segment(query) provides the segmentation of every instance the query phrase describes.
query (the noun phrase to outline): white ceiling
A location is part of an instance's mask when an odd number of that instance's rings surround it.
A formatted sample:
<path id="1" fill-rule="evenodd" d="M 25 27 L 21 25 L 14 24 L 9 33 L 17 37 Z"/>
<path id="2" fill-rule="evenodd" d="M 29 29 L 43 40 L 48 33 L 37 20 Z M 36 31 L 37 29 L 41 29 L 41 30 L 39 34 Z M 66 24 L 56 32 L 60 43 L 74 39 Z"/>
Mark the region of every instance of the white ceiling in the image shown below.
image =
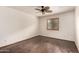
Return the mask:
<path id="1" fill-rule="evenodd" d="M 42 14 L 38 11 L 34 9 L 39 7 L 37 6 L 9 6 L 9 8 L 18 9 L 16 10 L 22 11 L 26 13 L 32 14 L 38 16 L 42 16 Z M 50 6 L 50 10 L 54 11 L 52 13 L 48 13 L 44 14 L 47 15 L 59 13 L 66 12 L 72 10 L 76 9 L 75 8 L 74 6 Z M 44 15 L 43 14 L 43 16 L 44 16 Z"/>

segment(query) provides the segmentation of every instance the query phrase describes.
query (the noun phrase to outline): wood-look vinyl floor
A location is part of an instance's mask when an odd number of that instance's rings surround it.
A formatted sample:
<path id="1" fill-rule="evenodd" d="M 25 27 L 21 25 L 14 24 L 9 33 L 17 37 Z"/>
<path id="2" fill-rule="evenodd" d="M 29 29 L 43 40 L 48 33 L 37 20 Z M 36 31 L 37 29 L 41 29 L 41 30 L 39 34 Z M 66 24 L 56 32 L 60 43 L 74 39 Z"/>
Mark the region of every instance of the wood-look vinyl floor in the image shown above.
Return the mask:
<path id="1" fill-rule="evenodd" d="M 43 36 L 36 36 L 27 40 L 21 41 L 17 43 L 13 44 L 0 48 L 0 52 L 3 53 L 78 53 L 78 51 L 74 42 L 70 41 L 63 40 L 52 38 L 47 37 Z"/>

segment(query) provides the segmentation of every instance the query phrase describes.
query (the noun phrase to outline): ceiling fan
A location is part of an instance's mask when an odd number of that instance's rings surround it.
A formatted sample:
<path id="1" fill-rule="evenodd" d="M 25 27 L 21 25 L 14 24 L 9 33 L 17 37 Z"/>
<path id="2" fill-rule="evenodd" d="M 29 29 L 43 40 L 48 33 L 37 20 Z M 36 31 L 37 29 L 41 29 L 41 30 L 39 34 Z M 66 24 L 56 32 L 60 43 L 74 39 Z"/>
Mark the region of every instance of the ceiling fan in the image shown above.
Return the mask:
<path id="1" fill-rule="evenodd" d="M 47 13 L 51 13 L 53 11 L 48 9 L 50 9 L 50 7 L 48 6 L 40 6 L 40 8 L 36 8 L 36 10 L 37 10 L 43 14 Z"/>

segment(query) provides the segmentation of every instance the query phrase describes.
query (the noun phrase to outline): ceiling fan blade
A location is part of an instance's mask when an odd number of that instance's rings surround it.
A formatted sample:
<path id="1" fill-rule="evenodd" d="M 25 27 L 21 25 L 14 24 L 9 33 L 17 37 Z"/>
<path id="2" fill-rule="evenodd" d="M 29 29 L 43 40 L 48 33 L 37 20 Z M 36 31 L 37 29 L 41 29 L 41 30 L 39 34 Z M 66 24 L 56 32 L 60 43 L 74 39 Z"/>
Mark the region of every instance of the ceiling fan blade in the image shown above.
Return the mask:
<path id="1" fill-rule="evenodd" d="M 36 9 L 38 8 L 35 9 L 40 11 L 40 9 Z"/>
<path id="2" fill-rule="evenodd" d="M 51 10 L 46 10 L 47 13 L 51 13 L 53 11 Z"/>
<path id="3" fill-rule="evenodd" d="M 45 7 L 46 11 L 47 10 L 51 8 L 48 6 Z"/>

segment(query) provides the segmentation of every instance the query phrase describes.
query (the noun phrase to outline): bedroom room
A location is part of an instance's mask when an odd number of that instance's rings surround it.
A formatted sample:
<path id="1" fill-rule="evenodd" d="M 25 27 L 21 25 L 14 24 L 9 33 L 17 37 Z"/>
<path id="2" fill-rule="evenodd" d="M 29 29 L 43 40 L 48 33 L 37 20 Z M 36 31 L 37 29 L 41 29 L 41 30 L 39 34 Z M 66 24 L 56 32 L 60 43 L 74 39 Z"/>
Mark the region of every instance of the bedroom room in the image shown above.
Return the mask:
<path id="1" fill-rule="evenodd" d="M 77 22 L 79 22 L 78 18 L 79 14 L 79 7 L 69 6 L 0 6 L 0 53 L 78 53 L 79 49 L 79 36 L 78 38 L 79 32 L 79 26 L 78 28 L 79 23 Z"/>

